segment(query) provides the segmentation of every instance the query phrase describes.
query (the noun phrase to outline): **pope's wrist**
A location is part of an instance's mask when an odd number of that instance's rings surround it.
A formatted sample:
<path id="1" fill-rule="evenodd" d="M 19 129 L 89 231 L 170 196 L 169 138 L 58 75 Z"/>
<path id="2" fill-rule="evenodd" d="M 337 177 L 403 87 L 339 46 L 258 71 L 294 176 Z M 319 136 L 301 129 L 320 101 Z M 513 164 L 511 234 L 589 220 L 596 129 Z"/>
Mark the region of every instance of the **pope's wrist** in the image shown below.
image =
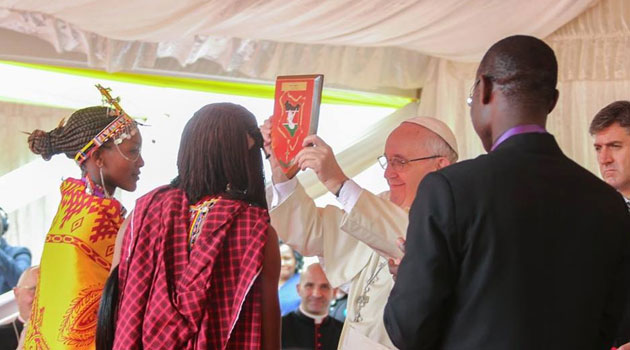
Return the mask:
<path id="1" fill-rule="evenodd" d="M 346 182 L 346 181 L 350 180 L 346 177 L 340 181 L 338 186 L 335 191 L 331 191 L 335 196 L 336 197 L 338 198 L 343 187 Z"/>

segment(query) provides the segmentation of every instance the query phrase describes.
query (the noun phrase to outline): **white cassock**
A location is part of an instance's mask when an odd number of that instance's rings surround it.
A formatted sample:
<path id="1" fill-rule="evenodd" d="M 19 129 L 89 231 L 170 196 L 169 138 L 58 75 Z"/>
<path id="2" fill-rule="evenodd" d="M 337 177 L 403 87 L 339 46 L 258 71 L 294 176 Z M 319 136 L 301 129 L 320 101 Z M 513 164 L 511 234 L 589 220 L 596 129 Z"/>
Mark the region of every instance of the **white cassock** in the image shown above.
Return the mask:
<path id="1" fill-rule="evenodd" d="M 338 197 L 344 209 L 329 205 L 324 208 L 318 208 L 295 178 L 286 182 L 275 185 L 267 194 L 272 194 L 270 209 L 271 223 L 282 240 L 296 250 L 306 256 L 317 256 L 323 259 L 326 275 L 332 286 L 337 287 L 350 282 L 346 319 L 339 344 L 339 349 L 396 349 L 389 339 L 383 324 L 383 311 L 393 284 L 393 280 L 387 265 L 387 258 L 401 258 L 402 254 L 396 244 L 397 239 L 405 236 L 408 224 L 408 212 L 388 200 L 390 194 L 386 192 L 378 196 L 362 189 L 351 180 L 345 182 Z"/>

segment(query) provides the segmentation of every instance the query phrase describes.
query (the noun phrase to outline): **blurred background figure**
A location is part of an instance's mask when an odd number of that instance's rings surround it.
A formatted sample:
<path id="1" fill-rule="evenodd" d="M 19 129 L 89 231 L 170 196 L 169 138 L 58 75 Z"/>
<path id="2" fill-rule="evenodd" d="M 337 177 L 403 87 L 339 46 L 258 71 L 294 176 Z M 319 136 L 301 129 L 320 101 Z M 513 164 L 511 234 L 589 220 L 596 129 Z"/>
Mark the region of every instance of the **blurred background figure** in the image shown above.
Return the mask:
<path id="1" fill-rule="evenodd" d="M 21 275 L 31 264 L 31 254 L 28 248 L 22 247 L 11 246 L 3 236 L 8 231 L 9 223 L 8 214 L 0 207 L 0 295 L 12 289 L 17 283 Z"/>
<path id="2" fill-rule="evenodd" d="M 330 317 L 332 317 L 344 323 L 347 315 L 347 305 L 348 293 L 342 289 L 349 286 L 343 285 L 336 289 L 335 298 L 331 303 L 329 313 Z"/>
<path id="3" fill-rule="evenodd" d="M 39 273 L 39 266 L 27 268 L 22 274 L 13 290 L 18 309 L 18 313 L 15 318 L 8 323 L 0 326 L 0 350 L 7 350 L 22 349 L 21 343 L 23 338 L 23 329 L 25 324 L 29 321 Z M 18 342 L 20 345 L 18 348 Z"/>
<path id="4" fill-rule="evenodd" d="M 281 266 L 280 277 L 278 286 L 278 290 L 281 314 L 283 316 L 297 309 L 300 304 L 301 299 L 297 291 L 297 286 L 300 280 L 300 271 L 303 265 L 303 259 L 302 255 L 295 251 L 288 245 L 280 241 L 279 245 L 281 260 Z"/>
<path id="5" fill-rule="evenodd" d="M 330 285 L 320 264 L 315 263 L 308 266 L 301 275 L 297 290 L 301 300 L 298 309 L 289 313 L 282 318 L 282 347 L 287 350 L 326 349 L 337 349 L 340 336 L 343 327 L 343 323 L 329 316 L 328 310 L 335 291 Z"/>

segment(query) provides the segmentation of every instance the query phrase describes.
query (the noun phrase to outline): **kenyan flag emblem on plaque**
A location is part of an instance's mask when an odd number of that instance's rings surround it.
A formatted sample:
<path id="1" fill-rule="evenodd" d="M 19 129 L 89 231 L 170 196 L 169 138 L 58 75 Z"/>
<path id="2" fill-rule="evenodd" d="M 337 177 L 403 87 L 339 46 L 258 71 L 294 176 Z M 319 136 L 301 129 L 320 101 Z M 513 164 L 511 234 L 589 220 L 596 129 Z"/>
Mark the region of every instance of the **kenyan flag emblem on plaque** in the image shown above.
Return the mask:
<path id="1" fill-rule="evenodd" d="M 306 136 L 316 133 L 320 106 L 323 79 L 323 75 L 310 75 L 308 76 L 285 76 L 277 78 L 276 83 L 275 101 L 271 135 L 272 141 L 272 148 L 275 156 L 281 166 L 284 173 L 291 179 L 297 173 L 298 168 L 294 158 L 302 148 L 303 141 Z"/>

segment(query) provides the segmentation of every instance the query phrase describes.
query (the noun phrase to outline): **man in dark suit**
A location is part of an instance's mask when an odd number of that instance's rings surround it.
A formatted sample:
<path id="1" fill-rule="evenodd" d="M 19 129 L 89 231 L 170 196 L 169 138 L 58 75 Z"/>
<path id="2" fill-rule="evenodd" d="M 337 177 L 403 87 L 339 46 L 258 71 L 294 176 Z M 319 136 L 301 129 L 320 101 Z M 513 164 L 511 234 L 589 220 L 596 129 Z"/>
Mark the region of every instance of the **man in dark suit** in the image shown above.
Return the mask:
<path id="1" fill-rule="evenodd" d="M 282 349 L 291 350 L 318 350 L 337 349 L 343 326 L 343 322 L 329 316 L 328 310 L 335 291 L 331 286 L 320 264 L 316 263 L 308 266 L 306 270 L 301 274 L 297 289 L 302 301 L 298 308 L 282 317 Z"/>
<path id="2" fill-rule="evenodd" d="M 621 100 L 613 102 L 603 108 L 596 114 L 591 123 L 589 129 L 590 134 L 594 137 L 594 146 L 602 178 L 622 195 L 630 212 L 630 101 Z M 625 331 L 630 331 L 630 319 L 626 319 L 623 327 Z M 619 348 L 619 350 L 630 350 L 630 343 L 627 343 Z M 626 318 L 630 317 L 630 313 L 626 312 Z"/>
<path id="3" fill-rule="evenodd" d="M 603 108 L 596 114 L 591 123 L 589 130 L 590 134 L 594 137 L 594 146 L 596 153 L 601 175 L 604 180 L 622 194 L 630 211 L 630 101 L 621 100 L 613 102 Z"/>
<path id="4" fill-rule="evenodd" d="M 385 326 L 394 344 L 401 349 L 501 349 L 585 349 L 609 349 L 617 332 L 628 289 L 630 265 L 630 220 L 623 199 L 615 190 L 564 155 L 553 137 L 545 130 L 546 118 L 557 102 L 557 63 L 552 49 L 536 38 L 525 36 L 512 36 L 498 42 L 490 48 L 480 63 L 469 101 L 473 126 L 489 154 L 459 163 L 427 175 L 418 188 L 418 194 L 411 208 L 405 255 L 399 267 L 396 283 L 390 295 L 384 316 Z"/>

